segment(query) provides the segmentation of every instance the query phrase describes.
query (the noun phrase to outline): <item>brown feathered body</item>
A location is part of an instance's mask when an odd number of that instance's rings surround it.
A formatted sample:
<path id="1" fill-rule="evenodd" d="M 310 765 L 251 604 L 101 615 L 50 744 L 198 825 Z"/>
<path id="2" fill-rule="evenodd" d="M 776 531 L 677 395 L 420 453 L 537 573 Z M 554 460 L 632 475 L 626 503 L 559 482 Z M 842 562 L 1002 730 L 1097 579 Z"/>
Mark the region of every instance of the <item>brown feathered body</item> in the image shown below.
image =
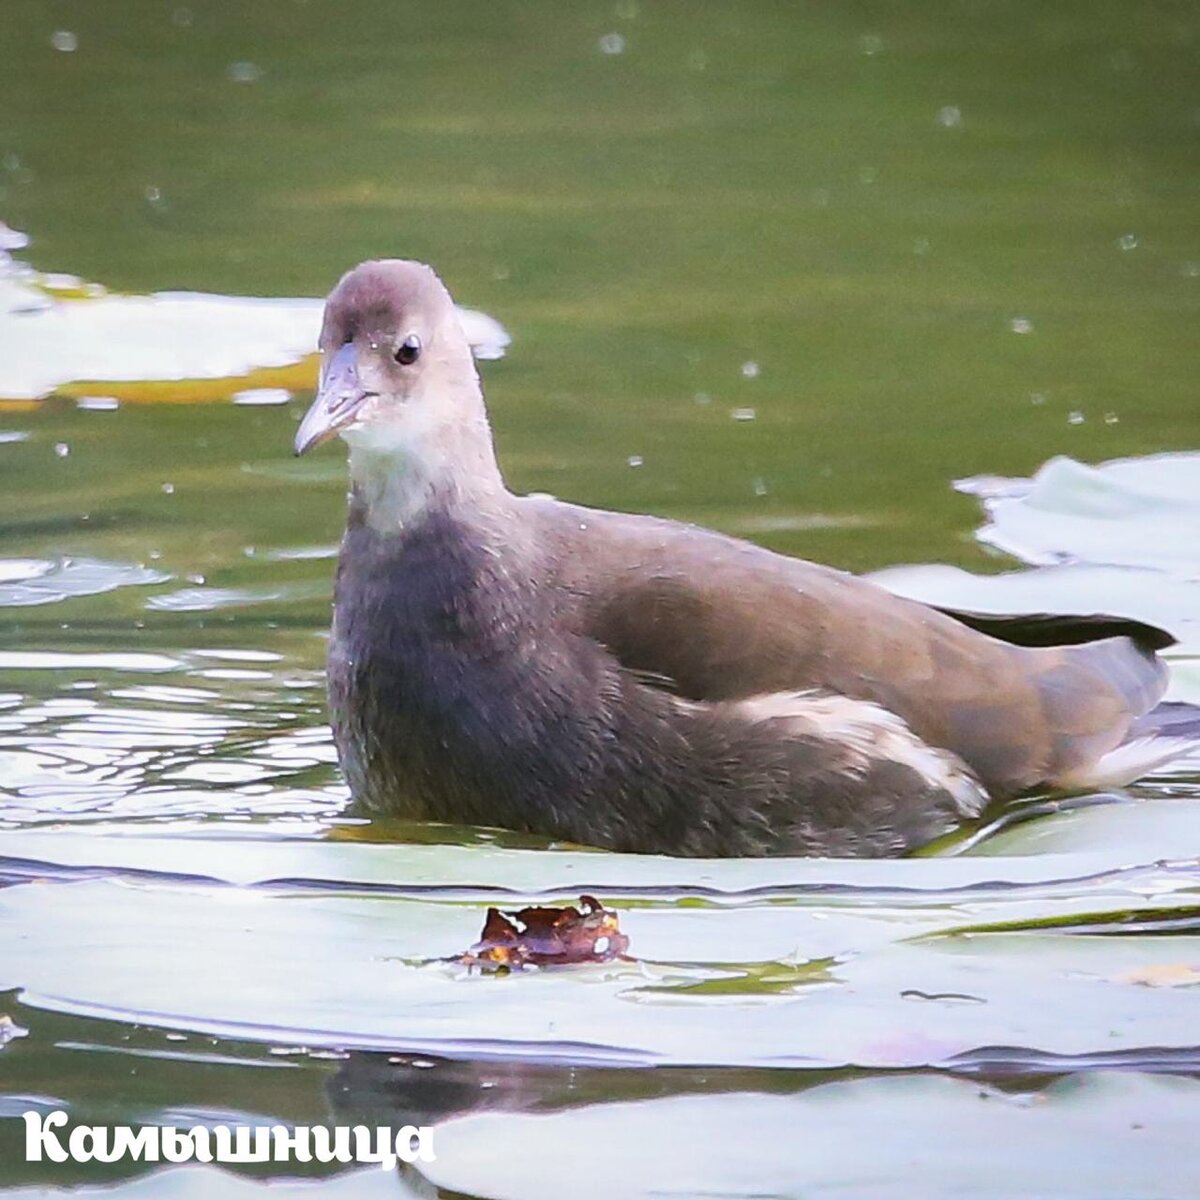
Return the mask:
<path id="1" fill-rule="evenodd" d="M 1067 786 L 1122 740 L 1135 716 L 1151 707 L 1162 689 L 1161 665 L 1126 636 L 1075 646 L 1032 649 L 1005 644 L 925 606 L 898 598 L 860 579 L 692 527 L 515 496 L 496 512 L 463 514 L 433 503 L 419 523 L 399 534 L 381 535 L 353 512 L 342 549 L 329 668 L 330 698 L 339 753 L 355 798 L 364 810 L 423 820 L 500 826 L 613 849 L 686 855 L 894 855 L 944 834 L 986 805 L 1038 786 Z M 885 715 L 904 722 L 898 734 Z"/>
<path id="2" fill-rule="evenodd" d="M 510 494 L 501 479 L 472 358 L 441 281 L 419 263 L 367 263 L 346 275 L 329 300 L 321 341 L 326 360 L 321 390 L 296 437 L 298 452 L 339 431 L 351 446 L 352 503 L 338 566 L 328 675 L 333 726 L 340 759 L 359 810 L 421 820 L 499 826 L 617 850 L 689 855 L 896 855 L 935 838 L 999 801 L 1036 788 L 1079 788 L 1109 782 L 1111 765 L 1141 765 L 1128 739 L 1155 739 L 1146 721 L 1166 683 L 1152 630 L 1098 618 L 1072 627 L 1047 619 L 1008 627 L 1035 642 L 1103 636 L 1083 644 L 1020 646 L 990 635 L 1004 623 L 954 616 L 895 596 L 867 581 L 694 526 Z"/>

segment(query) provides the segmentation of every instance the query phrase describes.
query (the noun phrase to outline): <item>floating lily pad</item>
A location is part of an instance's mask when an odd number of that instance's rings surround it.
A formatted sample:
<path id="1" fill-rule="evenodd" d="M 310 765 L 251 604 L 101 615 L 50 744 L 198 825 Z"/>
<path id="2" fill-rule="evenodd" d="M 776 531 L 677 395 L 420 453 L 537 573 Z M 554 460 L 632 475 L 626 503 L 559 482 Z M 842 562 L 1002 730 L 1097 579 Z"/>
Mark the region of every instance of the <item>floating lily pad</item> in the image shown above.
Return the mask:
<path id="1" fill-rule="evenodd" d="M 1000 615 L 1025 613 L 1075 615 L 1103 614 L 1139 621 L 1167 631 L 1180 643 L 1168 651 L 1171 657 L 1200 652 L 1200 581 L 1142 568 L 1101 566 L 1083 564 L 1012 571 L 994 575 L 979 575 L 941 564 L 892 567 L 872 574 L 871 579 L 894 592 L 929 604 L 971 612 Z"/>
<path id="2" fill-rule="evenodd" d="M 252 388 L 310 387 L 315 376 L 315 352 L 324 304 L 322 299 L 231 296 L 185 292 L 162 292 L 147 296 L 118 295 L 78 279 L 40 275 L 0 254 L 0 341 L 6 349 L 0 360 L 0 400 L 32 400 L 60 391 L 83 396 L 98 383 L 112 398 L 134 400 L 229 397 Z M 460 322 L 478 358 L 500 358 L 511 340 L 501 324 L 487 314 L 459 307 Z M 187 383 L 183 392 L 162 385 Z"/>
<path id="3" fill-rule="evenodd" d="M 1053 1196 L 1062 1200 L 1126 1200 L 1137 1196 L 1192 1200 L 1196 1179 L 1185 1165 L 1194 1159 L 1195 1130 L 1200 1119 L 1200 1084 L 1196 1080 L 1109 1074 L 1062 1081 L 1034 1094 L 1008 1094 L 965 1081 L 915 1076 L 835 1081 L 787 1097 L 738 1092 L 602 1105 L 547 1114 L 482 1114 L 449 1121 L 435 1130 L 438 1159 L 421 1171 L 442 1189 L 501 1200 L 540 1200 L 569 1195 L 576 1200 L 675 1196 L 768 1197 L 837 1195 L 889 1200 L 929 1197 Z"/>
<path id="4" fill-rule="evenodd" d="M 630 856 L 295 840 L 113 836 L 30 831 L 0 834 L 0 868 L 14 885 L 0 891 L 0 988 L 19 988 L 30 1006 L 270 1043 L 609 1065 L 924 1066 L 1007 1046 L 1038 1055 L 1078 1056 L 1195 1049 L 1194 998 L 1187 989 L 1132 989 L 1113 978 L 1163 960 L 1162 940 L 1135 936 L 1079 937 L 1071 928 L 1195 913 L 1195 864 L 1118 871 L 1114 852 L 1099 873 L 1077 874 L 1085 856 L 847 863 L 807 860 L 688 862 Z M 567 971 L 485 977 L 443 960 L 473 938 L 488 907 L 539 884 L 549 896 L 591 891 L 616 912 L 638 955 L 637 962 L 594 963 Z M 1200 934 L 1173 936 L 1172 957 L 1200 957 Z"/>
<path id="5" fill-rule="evenodd" d="M 362 1168 L 325 1180 L 275 1178 L 259 1181 L 246 1178 L 215 1166 L 187 1165 L 154 1170 L 138 1178 L 116 1185 L 89 1186 L 71 1189 L 69 1194 L 78 1200 L 211 1200 L 215 1195 L 225 1200 L 384 1200 L 414 1200 L 421 1194 L 394 1173 L 374 1168 Z M 62 1200 L 65 1191 L 56 1187 L 7 1189 L 3 1194 L 6 1200 Z"/>
<path id="6" fill-rule="evenodd" d="M 1030 479 L 977 478 L 960 482 L 959 488 L 981 497 L 990 522 L 977 533 L 980 540 L 1030 563 L 1040 565 L 1062 562 L 1126 565 L 1190 572 L 1200 563 L 1200 453 L 1176 453 L 1117 460 L 1093 467 L 1062 456 L 1051 459 Z"/>

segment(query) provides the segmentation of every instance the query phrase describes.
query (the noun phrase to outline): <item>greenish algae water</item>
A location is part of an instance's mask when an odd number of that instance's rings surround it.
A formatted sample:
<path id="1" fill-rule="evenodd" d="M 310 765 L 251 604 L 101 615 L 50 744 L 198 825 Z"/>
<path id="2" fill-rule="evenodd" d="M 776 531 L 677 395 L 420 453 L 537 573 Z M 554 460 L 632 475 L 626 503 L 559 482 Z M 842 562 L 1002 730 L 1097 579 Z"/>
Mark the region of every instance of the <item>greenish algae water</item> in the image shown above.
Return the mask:
<path id="1" fill-rule="evenodd" d="M 344 465 L 336 449 L 296 463 L 287 450 L 307 394 L 285 405 L 135 404 L 89 412 L 64 399 L 1 409 L 0 501 L 0 881 L 0 1043 L 0 1187 L 125 1181 L 133 1196 L 213 1195 L 204 1168 L 129 1181 L 145 1167 L 25 1164 L 16 1113 L 64 1102 L 79 1121 L 430 1121 L 444 1137 L 435 1185 L 474 1195 L 636 1194 L 665 1185 L 730 1193 L 1188 1195 L 1181 1162 L 1199 1114 L 1196 966 L 1200 788 L 1194 768 L 1154 777 L 1131 792 L 1137 802 L 1086 806 L 1002 830 L 972 854 L 895 863 L 676 863 L 554 851 L 488 832 L 349 826 L 324 720 L 321 671 L 332 553 L 343 519 Z M 507 358 L 482 370 L 510 483 L 592 504 L 686 517 L 855 571 L 932 560 L 988 573 L 1018 565 L 977 544 L 978 505 L 949 486 L 969 474 L 1026 476 L 1060 453 L 1088 462 L 1196 448 L 1196 331 L 1200 305 L 1199 20 L 1181 4 L 608 4 L 170 3 L 7 0 L 0 22 L 0 218 L 34 238 L 22 259 L 134 293 L 181 288 L 231 295 L 321 296 L 359 258 L 399 254 L 434 262 L 462 302 L 493 313 L 515 337 Z M 488 904 L 574 896 L 586 884 L 619 908 L 639 964 L 507 980 L 467 979 L 435 961 L 471 943 Z M 262 1174 L 322 1175 L 332 1196 L 381 1193 L 380 1175 L 294 1164 Z M 544 1144 L 540 1179 L 497 1162 L 496 1146 Z M 1137 576 L 1131 603 L 1152 620 L 1166 592 Z M 1172 617 L 1187 607 L 1187 570 L 1172 575 Z M 579 1175 L 578 1162 L 600 1141 L 605 1167 Z M 427 1184 L 385 1176 L 389 1196 Z M 662 1150 L 650 1162 L 632 1149 L 649 1136 Z"/>

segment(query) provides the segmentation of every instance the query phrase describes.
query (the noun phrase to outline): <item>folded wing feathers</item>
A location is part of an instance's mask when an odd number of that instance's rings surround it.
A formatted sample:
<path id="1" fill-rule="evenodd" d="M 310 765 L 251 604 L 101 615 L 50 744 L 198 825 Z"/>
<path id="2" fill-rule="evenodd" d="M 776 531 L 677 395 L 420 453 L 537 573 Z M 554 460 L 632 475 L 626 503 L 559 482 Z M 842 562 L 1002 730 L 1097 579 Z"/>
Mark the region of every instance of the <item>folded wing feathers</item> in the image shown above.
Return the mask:
<path id="1" fill-rule="evenodd" d="M 948 793 L 963 816 L 977 816 L 989 801 L 986 791 L 961 759 L 949 752 L 931 746 L 918 737 L 901 718 L 875 703 L 815 692 L 779 692 L 752 697 L 737 703 L 740 716 L 749 721 L 782 721 L 794 726 L 797 733 L 813 734 L 839 745 L 845 754 L 846 774 L 865 776 L 872 764 L 883 761 L 898 762 L 912 769 L 928 785 Z"/>

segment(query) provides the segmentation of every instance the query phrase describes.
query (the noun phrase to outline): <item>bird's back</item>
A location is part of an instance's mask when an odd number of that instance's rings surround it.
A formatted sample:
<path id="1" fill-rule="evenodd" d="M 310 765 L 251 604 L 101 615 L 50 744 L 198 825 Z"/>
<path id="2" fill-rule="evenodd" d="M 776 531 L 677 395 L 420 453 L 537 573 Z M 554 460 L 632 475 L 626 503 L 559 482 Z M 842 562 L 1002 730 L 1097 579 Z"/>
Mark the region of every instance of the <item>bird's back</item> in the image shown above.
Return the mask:
<path id="1" fill-rule="evenodd" d="M 599 511 L 545 500 L 525 501 L 560 566 L 560 586 L 579 598 L 582 625 L 630 668 L 661 677 L 687 698 L 717 701 L 796 690 L 828 692 L 875 702 L 903 719 L 924 741 L 957 754 L 998 798 L 1035 788 L 1085 785 L 1089 767 L 1122 743 L 1133 723 L 1155 705 L 1165 688 L 1165 668 L 1152 649 L 1124 635 L 1076 645 L 1031 647 L 1013 645 L 928 606 L 896 596 L 869 581 L 692 526 L 653 518 Z"/>

